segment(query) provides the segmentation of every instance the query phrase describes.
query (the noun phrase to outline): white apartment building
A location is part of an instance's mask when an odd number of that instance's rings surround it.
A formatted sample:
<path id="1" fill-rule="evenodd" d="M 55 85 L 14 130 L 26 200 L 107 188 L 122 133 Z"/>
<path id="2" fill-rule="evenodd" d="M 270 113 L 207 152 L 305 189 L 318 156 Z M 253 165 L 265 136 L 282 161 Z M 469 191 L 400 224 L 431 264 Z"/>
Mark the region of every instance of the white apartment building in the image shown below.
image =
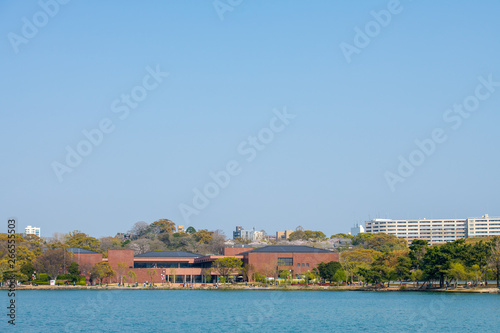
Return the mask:
<path id="1" fill-rule="evenodd" d="M 479 218 L 455 219 L 435 219 L 429 220 L 425 219 L 417 220 L 404 220 L 376 219 L 365 222 L 365 226 L 366 232 L 373 233 L 384 233 L 403 238 L 410 242 L 414 239 L 423 239 L 428 241 L 432 245 L 434 244 L 448 242 L 463 238 L 481 236 L 491 236 L 500 235 L 500 218 L 490 218 L 487 214 Z"/>
<path id="2" fill-rule="evenodd" d="M 490 217 L 486 214 L 479 218 L 468 218 L 467 221 L 468 228 L 467 229 L 467 237 L 490 236 L 500 236 L 500 217 Z"/>
<path id="3" fill-rule="evenodd" d="M 25 234 L 28 235 L 32 234 L 37 236 L 40 237 L 41 237 L 40 230 L 40 228 L 38 227 L 27 226 L 25 229 Z"/>

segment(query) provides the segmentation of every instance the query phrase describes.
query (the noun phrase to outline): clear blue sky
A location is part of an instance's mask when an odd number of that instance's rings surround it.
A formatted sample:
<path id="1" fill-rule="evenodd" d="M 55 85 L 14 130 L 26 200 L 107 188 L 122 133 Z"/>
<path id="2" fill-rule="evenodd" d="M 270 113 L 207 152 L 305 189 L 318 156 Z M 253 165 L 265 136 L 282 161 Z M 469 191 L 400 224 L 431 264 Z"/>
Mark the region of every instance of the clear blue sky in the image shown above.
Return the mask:
<path id="1" fill-rule="evenodd" d="M 27 224 L 42 227 L 42 236 L 78 229 L 97 237 L 128 231 L 135 222 L 169 218 L 178 224 L 191 225 L 196 228 L 223 229 L 228 237 L 236 225 L 273 232 L 298 227 L 332 233 L 348 232 L 352 225 L 374 217 L 401 218 L 444 218 L 500 215 L 499 196 L 500 87 L 494 85 L 488 97 L 455 129 L 456 122 L 444 121 L 446 110 L 474 95 L 481 76 L 500 82 L 500 1 L 402 1 L 388 24 L 375 24 L 371 11 L 387 10 L 390 1 L 244 1 L 219 16 L 211 1 L 74 1 L 48 9 L 54 16 L 45 15 L 37 1 L 0 1 L 0 126 L 1 176 L 0 209 L 4 232 L 8 216 L 18 217 L 20 232 Z M 186 223 L 179 208 L 182 203 L 193 206 L 194 188 L 202 189 L 211 180 L 209 172 L 223 170 L 231 160 L 238 161 L 240 173 L 231 177 L 231 183 Z M 59 181 L 53 168 L 54 160 L 64 165 L 68 146 L 74 150 L 85 137 L 81 131 L 94 129 L 107 117 L 114 127 L 81 163 Z M 402 182 L 395 184 L 393 192 L 385 179 L 386 171 L 397 175 L 400 155 L 407 158 L 417 147 L 414 141 L 430 138 L 435 127 L 443 129 L 447 138 Z M 269 126 L 276 108 L 297 116 L 251 161 L 237 147 Z M 130 93 L 135 86 L 142 86 L 148 67 L 170 73 L 123 119 L 113 111 L 112 102 Z M 372 28 L 370 40 L 347 60 L 340 45 L 355 45 L 356 29 Z M 35 20 L 39 25 L 37 33 L 28 29 Z M 489 91 L 482 86 L 482 96 Z"/>

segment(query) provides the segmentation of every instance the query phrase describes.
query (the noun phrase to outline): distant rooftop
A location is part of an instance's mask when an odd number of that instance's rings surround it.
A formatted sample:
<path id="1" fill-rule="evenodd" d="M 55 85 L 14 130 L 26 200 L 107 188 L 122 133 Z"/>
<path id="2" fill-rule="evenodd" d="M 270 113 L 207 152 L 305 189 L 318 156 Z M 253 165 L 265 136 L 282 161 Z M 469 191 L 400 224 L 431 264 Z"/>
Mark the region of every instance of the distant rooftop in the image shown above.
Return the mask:
<path id="1" fill-rule="evenodd" d="M 325 249 L 316 248 L 308 246 L 297 246 L 290 245 L 286 246 L 267 246 L 255 249 L 244 253 L 332 253 L 332 251 L 324 250 Z"/>
<path id="2" fill-rule="evenodd" d="M 137 255 L 134 257 L 202 257 L 202 255 L 197 254 L 189 252 L 181 251 L 152 251 L 150 252 L 149 252 Z"/>
<path id="3" fill-rule="evenodd" d="M 73 247 L 69 248 L 69 251 L 74 254 L 98 254 L 98 252 L 93 251 L 76 247 Z"/>

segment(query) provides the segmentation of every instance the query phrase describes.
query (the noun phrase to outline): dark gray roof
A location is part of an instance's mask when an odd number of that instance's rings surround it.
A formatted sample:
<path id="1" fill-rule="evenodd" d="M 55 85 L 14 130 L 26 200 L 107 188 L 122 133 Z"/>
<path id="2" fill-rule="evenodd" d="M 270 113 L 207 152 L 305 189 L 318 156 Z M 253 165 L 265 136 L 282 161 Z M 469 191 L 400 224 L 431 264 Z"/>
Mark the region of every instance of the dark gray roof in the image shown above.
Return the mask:
<path id="1" fill-rule="evenodd" d="M 76 247 L 73 247 L 69 248 L 69 251 L 74 254 L 98 254 L 98 252 L 93 251 Z"/>
<path id="2" fill-rule="evenodd" d="M 267 246 L 258 248 L 244 253 L 334 253 L 331 251 L 326 250 L 307 246 L 296 246 L 292 245 L 286 246 L 281 246 L 275 245 L 277 246 Z"/>
<path id="3" fill-rule="evenodd" d="M 196 254 L 190 252 L 180 251 L 153 251 L 142 254 L 137 255 L 134 257 L 202 257 L 202 255 Z"/>

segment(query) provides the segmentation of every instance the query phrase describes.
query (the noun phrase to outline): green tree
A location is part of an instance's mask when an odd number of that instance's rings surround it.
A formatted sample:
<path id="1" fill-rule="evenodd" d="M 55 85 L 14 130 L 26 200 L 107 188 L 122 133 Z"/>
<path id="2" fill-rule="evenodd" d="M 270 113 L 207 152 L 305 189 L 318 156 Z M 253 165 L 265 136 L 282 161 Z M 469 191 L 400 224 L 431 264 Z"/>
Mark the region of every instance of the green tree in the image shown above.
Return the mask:
<path id="1" fill-rule="evenodd" d="M 321 262 L 317 267 L 319 277 L 326 281 L 334 281 L 334 277 L 336 273 L 339 269 L 342 269 L 342 265 L 338 262 L 332 261 L 327 263 Z"/>
<path id="2" fill-rule="evenodd" d="M 428 248 L 428 244 L 427 240 L 415 239 L 409 247 L 410 251 L 409 253 L 409 257 L 412 261 L 412 265 L 417 269 L 420 269 L 426 252 Z"/>
<path id="3" fill-rule="evenodd" d="M 395 269 L 395 273 L 398 278 L 401 284 L 403 280 L 406 280 L 410 278 L 410 272 L 412 265 L 411 259 L 407 257 L 398 257 L 397 260 L 397 264 Z"/>
<path id="4" fill-rule="evenodd" d="M 356 246 L 359 245 L 363 245 L 366 241 L 374 236 L 374 234 L 370 233 L 358 233 L 352 240 L 352 244 Z"/>
<path id="5" fill-rule="evenodd" d="M 333 277 L 333 281 L 337 282 L 337 286 L 339 286 L 339 283 L 343 281 L 346 281 L 347 278 L 345 273 L 342 269 L 338 269 L 335 273 Z"/>
<path id="6" fill-rule="evenodd" d="M 191 226 L 186 229 L 186 233 L 191 234 L 192 234 L 196 233 L 196 229 L 193 227 Z"/>
<path id="7" fill-rule="evenodd" d="M 90 273 L 90 277 L 92 280 L 99 279 L 101 286 L 102 284 L 104 279 L 113 277 L 115 275 L 115 271 L 111 269 L 111 265 L 107 262 L 97 262 L 91 269 Z"/>
<path id="8" fill-rule="evenodd" d="M 352 239 L 355 237 L 349 234 L 342 233 L 338 233 L 333 235 L 329 238 L 331 239 L 338 238 L 348 239 Z"/>
<path id="9" fill-rule="evenodd" d="M 496 236 L 491 240 L 490 245 L 490 256 L 488 259 L 488 264 L 490 268 L 494 271 L 496 277 L 497 287 L 500 287 L 500 236 Z"/>
<path id="10" fill-rule="evenodd" d="M 422 270 L 418 269 L 416 270 L 415 270 L 411 273 L 410 278 L 413 282 L 415 287 L 415 282 L 417 281 L 421 281 L 423 277 L 424 274 Z"/>
<path id="11" fill-rule="evenodd" d="M 72 262 L 68 267 L 68 274 L 69 272 L 71 282 L 76 282 L 79 280 L 80 276 L 79 264 L 76 262 Z"/>
<path id="12" fill-rule="evenodd" d="M 382 233 L 378 233 L 364 241 L 364 246 L 365 248 L 374 250 L 385 253 L 401 250 L 406 250 L 407 244 L 405 240 L 399 238 L 394 235 L 390 235 Z"/>
<path id="13" fill-rule="evenodd" d="M 76 230 L 71 232 L 67 235 L 67 240 L 65 244 L 70 247 L 76 247 L 94 251 L 99 250 L 100 244 L 99 240 L 97 238 L 91 237 L 80 231 Z"/>
<path id="14" fill-rule="evenodd" d="M 354 281 L 354 277 L 358 271 L 360 267 L 368 268 L 371 263 L 376 259 L 374 258 L 382 254 L 378 251 L 358 248 L 351 251 L 343 252 L 340 257 L 340 262 L 344 270 L 350 277 L 351 283 Z"/>
<path id="15" fill-rule="evenodd" d="M 216 260 L 213 264 L 213 268 L 218 274 L 219 275 L 223 277 L 224 277 L 226 281 L 232 273 L 235 273 L 235 271 L 241 270 L 243 264 L 241 259 L 233 257 L 223 257 L 225 258 L 220 258 Z"/>
<path id="16" fill-rule="evenodd" d="M 286 284 L 291 278 L 291 274 L 292 275 L 290 271 L 288 270 L 284 270 L 280 272 L 280 278 L 284 280 Z"/>
<path id="17" fill-rule="evenodd" d="M 460 279 L 467 280 L 470 276 L 463 265 L 459 262 L 455 262 L 450 264 L 450 268 L 445 271 L 446 276 L 447 276 L 455 280 L 455 289 L 457 286 L 458 280 Z"/>
<path id="18" fill-rule="evenodd" d="M 133 282 L 133 283 L 137 282 L 137 276 L 135 272 L 133 271 L 129 271 L 127 274 L 127 278 L 129 282 Z"/>

